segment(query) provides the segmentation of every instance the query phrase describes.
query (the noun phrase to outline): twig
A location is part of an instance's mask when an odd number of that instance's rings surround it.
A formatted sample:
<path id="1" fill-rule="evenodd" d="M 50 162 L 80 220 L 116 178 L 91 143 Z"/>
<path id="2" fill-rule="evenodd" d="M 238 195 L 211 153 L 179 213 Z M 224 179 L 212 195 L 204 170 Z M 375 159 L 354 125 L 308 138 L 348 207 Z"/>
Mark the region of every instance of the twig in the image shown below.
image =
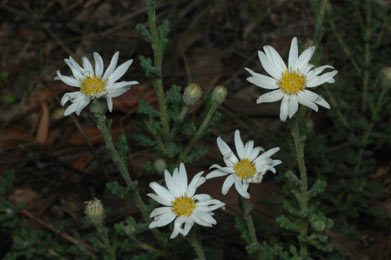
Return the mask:
<path id="1" fill-rule="evenodd" d="M 57 235 L 63 238 L 64 239 L 69 241 L 74 244 L 78 246 L 82 246 L 95 253 L 96 253 L 100 252 L 95 248 L 67 234 L 51 225 L 36 217 L 31 214 L 31 213 L 27 211 L 22 209 L 21 211 L 20 209 L 20 213 L 33 220 L 41 225 L 45 227 Z"/>

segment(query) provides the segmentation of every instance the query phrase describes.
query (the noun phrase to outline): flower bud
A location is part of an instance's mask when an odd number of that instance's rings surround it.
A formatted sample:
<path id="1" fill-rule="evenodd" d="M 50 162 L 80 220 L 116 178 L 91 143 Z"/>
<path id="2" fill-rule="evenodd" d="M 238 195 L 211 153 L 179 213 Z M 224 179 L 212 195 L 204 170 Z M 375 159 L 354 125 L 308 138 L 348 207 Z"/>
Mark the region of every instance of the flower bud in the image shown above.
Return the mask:
<path id="1" fill-rule="evenodd" d="M 167 166 L 166 163 L 163 159 L 159 159 L 154 162 L 154 166 L 155 170 L 159 173 L 163 173 L 166 168 L 167 170 Z"/>
<path id="2" fill-rule="evenodd" d="M 202 95 L 202 91 L 200 85 L 195 83 L 190 83 L 185 89 L 183 97 L 183 100 L 186 106 L 192 106 L 196 104 Z"/>
<path id="3" fill-rule="evenodd" d="M 221 85 L 217 85 L 213 91 L 212 96 L 212 102 L 217 102 L 218 104 L 222 104 L 224 101 L 226 97 L 227 93 L 227 91 L 225 87 Z"/>
<path id="4" fill-rule="evenodd" d="M 315 220 L 315 221 L 311 223 L 312 228 L 317 232 L 323 232 L 325 230 L 326 226 L 326 224 L 324 220 L 318 219 L 320 220 Z"/>
<path id="5" fill-rule="evenodd" d="M 104 209 L 102 204 L 100 200 L 95 198 L 93 200 L 85 202 L 86 206 L 85 209 L 85 213 L 87 216 L 87 217 L 92 224 L 96 226 L 101 225 L 104 219 Z"/>

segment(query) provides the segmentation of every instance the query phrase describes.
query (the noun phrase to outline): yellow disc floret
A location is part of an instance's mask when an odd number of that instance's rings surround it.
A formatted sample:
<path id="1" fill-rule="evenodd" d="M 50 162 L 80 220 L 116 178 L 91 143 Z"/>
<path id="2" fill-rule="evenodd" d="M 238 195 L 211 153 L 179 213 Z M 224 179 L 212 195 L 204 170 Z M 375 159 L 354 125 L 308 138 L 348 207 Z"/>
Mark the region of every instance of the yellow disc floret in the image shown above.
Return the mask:
<path id="1" fill-rule="evenodd" d="M 255 174 L 256 169 L 253 163 L 251 163 L 248 159 L 245 159 L 241 160 L 237 163 L 234 166 L 234 170 L 235 170 L 237 175 L 242 178 L 246 178 Z"/>
<path id="2" fill-rule="evenodd" d="M 295 94 L 297 94 L 305 88 L 305 80 L 304 76 L 300 75 L 295 72 L 290 73 L 287 69 L 285 73 L 284 73 L 282 78 L 279 83 L 281 90 L 285 93 L 290 95 Z"/>
<path id="3" fill-rule="evenodd" d="M 193 211 L 195 209 L 196 205 L 194 200 L 186 196 L 182 196 L 184 197 L 179 197 L 175 199 L 172 203 L 173 208 L 172 209 L 173 212 L 178 216 L 190 216 L 190 215 Z"/>
<path id="4" fill-rule="evenodd" d="M 101 79 L 94 76 L 91 78 L 92 77 L 87 77 L 82 83 L 80 92 L 84 94 L 85 95 L 95 95 L 100 94 L 105 91 L 105 86 L 106 84 Z"/>

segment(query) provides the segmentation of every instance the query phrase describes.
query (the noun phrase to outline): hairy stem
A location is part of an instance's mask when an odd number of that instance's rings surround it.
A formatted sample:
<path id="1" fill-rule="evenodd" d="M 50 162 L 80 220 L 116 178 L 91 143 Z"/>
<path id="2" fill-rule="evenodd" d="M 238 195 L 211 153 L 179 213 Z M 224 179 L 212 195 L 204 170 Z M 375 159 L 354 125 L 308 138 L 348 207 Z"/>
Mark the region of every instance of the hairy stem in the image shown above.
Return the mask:
<path id="1" fill-rule="evenodd" d="M 203 248 L 201 239 L 196 227 L 193 227 L 192 231 L 191 229 L 191 233 L 189 236 L 188 240 L 194 249 L 196 253 L 199 260 L 206 260 Z"/>
<path id="2" fill-rule="evenodd" d="M 305 145 L 304 141 L 300 135 L 299 127 L 299 123 L 300 119 L 299 117 L 295 118 L 292 126 L 291 127 L 291 133 L 294 139 L 295 150 L 296 154 L 296 158 L 298 165 L 300 173 L 301 185 L 300 189 L 301 189 L 300 207 L 302 211 L 306 212 L 308 209 L 309 200 L 308 193 L 308 186 L 307 175 L 304 157 L 304 145 Z M 308 232 L 308 218 L 303 218 L 300 229 L 300 234 L 307 238 Z M 307 251 L 307 243 L 300 241 L 300 245 L 301 249 Z"/>
<path id="3" fill-rule="evenodd" d="M 256 232 L 253 220 L 251 214 L 252 207 L 251 202 L 247 199 L 240 196 L 241 203 L 243 208 L 243 216 L 247 226 L 250 238 L 252 243 L 258 243 L 258 238 L 257 240 Z M 258 249 L 257 255 L 257 259 L 262 259 L 261 251 L 259 250 Z"/>
<path id="4" fill-rule="evenodd" d="M 158 70 L 158 78 L 152 82 L 156 91 L 158 97 L 159 109 L 160 109 L 163 131 L 168 138 L 169 135 L 169 122 L 167 112 L 167 106 L 165 98 L 165 93 L 163 88 L 162 71 L 162 63 L 163 55 L 161 45 L 161 40 L 159 37 L 156 25 L 155 2 L 155 0 L 147 0 L 147 4 L 149 24 L 151 32 L 152 38 L 152 46 L 154 54 L 154 65 Z"/>

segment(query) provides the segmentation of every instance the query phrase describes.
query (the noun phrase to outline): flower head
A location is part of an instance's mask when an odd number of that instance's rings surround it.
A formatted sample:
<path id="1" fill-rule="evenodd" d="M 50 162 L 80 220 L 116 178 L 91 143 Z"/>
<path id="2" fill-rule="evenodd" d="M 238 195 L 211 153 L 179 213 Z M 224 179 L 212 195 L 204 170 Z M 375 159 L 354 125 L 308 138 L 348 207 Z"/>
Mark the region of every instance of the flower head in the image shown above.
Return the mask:
<path id="1" fill-rule="evenodd" d="M 137 81 L 121 82 L 117 82 L 125 73 L 131 65 L 133 60 L 129 60 L 116 68 L 118 60 L 119 52 L 116 52 L 113 56 L 109 65 L 104 73 L 104 65 L 102 57 L 96 52 L 93 53 L 95 63 L 94 70 L 89 60 L 85 57 L 82 58 L 82 67 L 71 57 L 64 60 L 71 70 L 73 75 L 71 76 L 62 75 L 57 69 L 55 80 L 60 80 L 66 84 L 80 89 L 76 92 L 65 93 L 61 101 L 61 105 L 64 106 L 69 100 L 72 104 L 65 110 L 64 116 L 68 116 L 75 111 L 78 116 L 82 110 L 89 104 L 92 99 L 96 98 L 105 97 L 109 111 L 111 112 L 113 107 L 112 98 L 119 96 L 129 90 L 131 85 L 139 84 Z"/>
<path id="2" fill-rule="evenodd" d="M 215 169 L 206 176 L 207 179 L 224 176 L 227 176 L 222 187 L 222 194 L 226 195 L 231 186 L 234 185 L 238 193 L 243 197 L 249 199 L 250 195 L 247 190 L 250 183 L 260 183 L 262 180 L 265 173 L 269 170 L 275 173 L 276 171 L 274 167 L 282 162 L 279 160 L 272 160 L 270 157 L 274 154 L 279 151 L 279 147 L 273 148 L 259 155 L 264 149 L 261 147 L 254 147 L 254 141 L 250 140 L 244 145 L 240 135 L 240 131 L 236 129 L 234 138 L 236 150 L 238 156 L 237 158 L 228 145 L 219 137 L 217 138 L 217 142 L 219 149 L 223 156 L 224 161 L 226 165 L 225 167 L 215 164 L 210 167 L 211 169 Z"/>
<path id="3" fill-rule="evenodd" d="M 335 83 L 334 76 L 338 73 L 331 65 L 325 65 L 315 68 L 315 66 L 309 63 L 316 48 L 312 46 L 303 51 L 299 57 L 298 50 L 297 37 L 292 38 L 288 61 L 288 68 L 276 50 L 270 46 L 264 46 L 264 51 L 258 51 L 259 58 L 262 65 L 265 70 L 271 77 L 256 73 L 247 67 L 246 70 L 252 75 L 246 79 L 252 83 L 262 88 L 269 89 L 274 90 L 262 95 L 257 100 L 258 104 L 265 102 L 274 102 L 282 99 L 281 105 L 280 116 L 281 121 L 285 121 L 287 117 L 291 118 L 297 112 L 299 103 L 317 111 L 319 105 L 329 109 L 330 106 L 321 96 L 307 89 L 316 87 L 324 83 Z M 326 69 L 332 69 L 332 71 L 319 75 Z"/>
<path id="4" fill-rule="evenodd" d="M 188 183 L 187 174 L 183 163 L 181 163 L 179 168 L 175 169 L 172 176 L 167 170 L 164 172 L 165 178 L 166 188 L 155 182 L 150 183 L 150 186 L 155 193 L 150 193 L 147 195 L 164 206 L 154 209 L 149 216 L 154 220 L 150 223 L 149 228 L 153 228 L 165 226 L 175 220 L 174 224 L 174 228 L 170 238 L 175 238 L 179 233 L 185 236 L 187 235 L 194 223 L 204 226 L 210 227 L 218 222 L 212 217 L 213 211 L 225 205 L 224 203 L 216 199 L 212 199 L 210 195 L 204 194 L 199 194 L 195 195 L 196 189 L 205 182 L 205 177 L 202 177 L 203 172 L 200 172 L 194 176 L 189 185 Z"/>
<path id="5" fill-rule="evenodd" d="M 103 206 L 100 200 L 96 198 L 92 199 L 94 200 L 86 201 L 85 203 L 86 205 L 85 210 L 85 214 L 89 217 L 94 217 L 103 215 L 104 210 L 103 207 Z"/>

